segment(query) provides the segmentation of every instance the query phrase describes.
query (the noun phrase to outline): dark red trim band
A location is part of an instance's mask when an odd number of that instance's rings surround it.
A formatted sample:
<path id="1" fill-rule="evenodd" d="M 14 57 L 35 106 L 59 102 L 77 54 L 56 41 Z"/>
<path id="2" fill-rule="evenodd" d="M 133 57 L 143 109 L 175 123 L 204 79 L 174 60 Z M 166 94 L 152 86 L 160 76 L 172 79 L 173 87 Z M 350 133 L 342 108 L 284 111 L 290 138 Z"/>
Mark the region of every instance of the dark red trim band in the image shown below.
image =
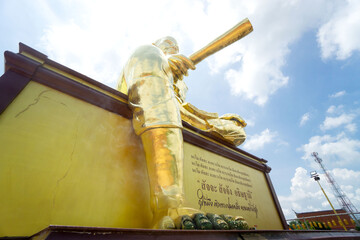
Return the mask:
<path id="1" fill-rule="evenodd" d="M 24 58 L 17 58 L 14 62 L 11 56 L 17 55 L 7 51 L 4 53 L 5 59 L 5 72 L 0 78 L 0 114 L 5 111 L 5 110 L 24 88 L 30 82 L 33 75 L 37 70 L 40 64 L 34 61 Z"/>
<path id="2" fill-rule="evenodd" d="M 28 83 L 30 81 L 30 77 L 26 77 L 15 72 L 11 71 L 7 71 L 4 75 L 0 77 L 0 114 L 4 111 L 17 96 L 25 87 Z"/>
<path id="3" fill-rule="evenodd" d="M 272 197 L 276 206 L 277 211 L 282 223 L 284 230 L 286 230 L 288 229 L 288 225 L 287 223 L 280 204 L 277 197 L 276 193 L 269 175 L 268 173 L 264 173 L 265 175 L 266 180 L 269 188 L 272 195 Z"/>

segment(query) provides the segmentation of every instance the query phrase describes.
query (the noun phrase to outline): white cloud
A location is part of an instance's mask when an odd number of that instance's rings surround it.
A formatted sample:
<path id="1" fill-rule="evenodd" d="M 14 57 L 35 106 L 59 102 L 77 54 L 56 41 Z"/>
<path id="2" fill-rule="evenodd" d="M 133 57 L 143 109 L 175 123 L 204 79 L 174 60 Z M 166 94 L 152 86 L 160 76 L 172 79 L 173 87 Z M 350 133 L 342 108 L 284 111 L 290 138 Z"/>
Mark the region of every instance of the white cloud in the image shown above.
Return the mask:
<path id="1" fill-rule="evenodd" d="M 193 4 L 189 1 L 180 4 L 175 2 L 165 1 L 120 1 L 108 0 L 105 5 L 103 1 L 78 1 L 77 8 L 78 16 L 61 22 L 52 22 L 44 32 L 41 42 L 41 46 L 45 49 L 44 53 L 48 54 L 49 57 L 65 65 L 77 70 L 106 84 L 114 86 L 120 72 L 128 57 L 135 48 L 143 44 L 150 44 L 159 38 L 168 35 L 174 36 L 181 44 L 187 36 L 180 28 L 178 19 L 182 19 L 182 26 L 189 26 L 190 18 L 183 18 L 181 13 L 186 12 L 192 20 L 197 10 L 201 21 L 206 20 L 200 15 L 203 11 L 203 5 L 200 1 Z"/>
<path id="2" fill-rule="evenodd" d="M 272 132 L 268 129 L 263 130 L 260 134 L 256 134 L 252 136 L 249 136 L 245 142 L 244 146 L 243 144 L 244 149 L 251 150 L 257 150 L 262 148 L 266 145 L 265 144 L 271 143 L 277 135 L 277 133 L 276 132 Z"/>
<path id="3" fill-rule="evenodd" d="M 310 138 L 308 143 L 301 146 L 299 149 L 304 152 L 303 159 L 309 161 L 312 167 L 316 168 L 318 166 L 314 161 L 314 159 L 311 155 L 312 152 L 318 152 L 319 156 L 323 159 L 324 163 L 330 167 L 349 166 L 349 167 L 355 164 L 359 164 L 360 154 L 360 140 L 348 138 L 345 133 L 341 133 L 336 136 L 325 135 L 323 136 L 314 136 Z"/>
<path id="4" fill-rule="evenodd" d="M 328 201 L 325 201 L 321 203 L 321 206 L 325 209 L 330 209 L 330 205 Z"/>
<path id="5" fill-rule="evenodd" d="M 347 125 L 352 124 L 352 122 L 356 116 L 355 114 L 346 114 L 344 113 L 337 117 L 326 117 L 324 121 L 320 126 L 320 129 L 324 131 L 331 129 L 333 129 L 343 125 Z M 354 129 L 354 127 L 350 125 L 350 129 Z"/>
<path id="6" fill-rule="evenodd" d="M 352 133 L 355 133 L 357 130 L 357 125 L 355 123 L 351 123 L 349 124 L 348 124 L 345 126 L 346 130 Z"/>
<path id="7" fill-rule="evenodd" d="M 247 118 L 246 121 L 247 125 L 245 126 L 250 127 L 251 127 L 255 126 L 255 122 L 256 122 L 254 118 Z"/>
<path id="8" fill-rule="evenodd" d="M 309 113 L 305 113 L 301 118 L 300 122 L 300 126 L 306 125 L 305 124 L 310 118 L 310 114 Z"/>
<path id="9" fill-rule="evenodd" d="M 342 6 L 339 6 L 336 11 L 327 23 L 322 26 L 319 30 L 317 37 L 321 47 L 322 55 L 322 59 L 328 59 L 332 57 L 342 60 L 347 58 L 351 56 L 354 51 L 360 51 L 360 42 L 358 41 L 360 38 L 360 14 L 358 14 L 360 11 L 360 2 L 355 0 L 349 0 L 347 1 L 341 1 Z"/>
<path id="10" fill-rule="evenodd" d="M 338 92 L 331 95 L 330 94 L 330 98 L 337 98 L 345 95 L 346 93 L 347 92 L 343 90 L 343 91 Z"/>
<path id="11" fill-rule="evenodd" d="M 332 114 L 334 114 L 341 113 L 344 107 L 343 105 L 336 106 L 332 105 L 328 108 L 327 113 Z"/>
<path id="12" fill-rule="evenodd" d="M 354 179 L 360 179 L 360 171 L 348 170 L 350 169 L 348 169 L 335 168 L 331 171 L 333 175 L 336 179 L 340 179 L 343 181 L 347 181 L 347 184 L 353 183 Z"/>
<path id="13" fill-rule="evenodd" d="M 290 189 L 291 193 L 287 196 L 278 196 L 281 205 L 286 218 L 288 219 L 295 218 L 295 215 L 291 209 L 297 212 L 303 212 L 325 210 L 330 209 L 330 206 L 323 193 L 316 182 L 310 178 L 309 172 L 305 169 L 299 166 L 295 171 L 294 176 L 291 180 L 291 185 Z M 360 171 L 355 171 L 344 168 L 343 169 L 337 168 L 330 171 L 330 172 L 347 196 L 355 207 L 359 207 L 360 203 Z M 332 191 L 331 187 L 327 182 L 324 174 L 319 173 L 320 179 L 320 183 L 335 208 L 340 208 L 340 206 Z"/>
<path id="14" fill-rule="evenodd" d="M 321 190 L 317 187 L 315 182 L 310 177 L 306 169 L 301 167 L 297 167 L 294 176 L 291 180 L 291 185 L 290 190 L 291 192 L 289 196 L 278 196 L 278 197 L 286 218 L 295 218 L 294 213 L 290 210 L 292 209 L 297 212 L 302 212 L 318 210 L 320 209 L 320 206 L 316 206 L 316 202 L 321 196 Z"/>
<path id="15" fill-rule="evenodd" d="M 265 104 L 270 96 L 275 93 L 278 89 L 288 85 L 289 77 L 284 74 L 281 69 L 285 64 L 287 55 L 290 53 L 289 45 L 295 41 L 306 31 L 314 27 L 313 23 L 318 21 L 321 17 L 315 10 L 321 7 L 322 1 L 312 2 L 308 1 L 296 2 L 279 1 L 268 2 L 252 1 L 254 12 L 248 16 L 252 21 L 254 28 L 254 32 L 240 44 L 233 48 L 236 54 L 241 56 L 241 64 L 228 70 L 225 75 L 232 88 L 233 94 L 240 95 L 252 100 L 259 105 Z M 274 12 L 276 12 L 276 17 L 274 17 Z M 302 18 L 302 22 L 297 20 Z M 271 27 L 268 26 L 271 22 Z"/>
<path id="16" fill-rule="evenodd" d="M 142 44 L 150 43 L 160 37 L 167 35 L 172 35 L 179 41 L 180 47 L 185 55 L 189 55 L 204 46 L 247 16 L 252 23 L 254 30 L 250 35 L 205 60 L 208 64 L 210 72 L 222 74 L 231 86 L 232 94 L 238 95 L 251 100 L 260 105 L 265 104 L 271 95 L 275 93 L 289 82 L 289 77 L 284 74 L 282 70 L 286 63 L 286 58 L 291 51 L 290 46 L 306 32 L 321 27 L 318 36 L 318 40 L 324 53 L 334 45 L 339 45 L 339 51 L 346 52 L 345 56 L 356 50 L 358 42 L 355 37 L 338 40 L 345 30 L 338 27 L 332 30 L 331 26 L 336 25 L 343 19 L 347 19 L 346 33 L 348 37 L 349 28 L 357 34 L 356 28 L 360 21 L 349 21 L 356 19 L 358 4 L 351 1 L 347 3 L 321 0 L 287 1 L 282 0 L 264 1 L 257 0 L 253 1 L 222 0 L 216 1 L 196 1 L 188 0 L 180 1 L 122 1 L 108 0 L 105 5 L 102 1 L 84 1 L 78 0 L 72 7 L 73 15 L 65 20 L 58 16 L 55 8 L 48 7 L 46 13 L 41 12 L 35 13 L 44 16 L 44 22 L 48 22 L 48 27 L 45 31 L 40 43 L 40 49 L 52 59 L 72 68 L 111 86 L 114 87 L 122 67 L 133 49 Z M 332 33 L 337 36 L 334 42 L 329 40 Z M 64 4 L 68 8 L 69 3 L 65 1 L 57 4 Z M 330 50 L 330 54 L 325 54 L 328 58 L 334 56 Z M 46 16 L 50 16 L 51 21 L 46 21 Z"/>

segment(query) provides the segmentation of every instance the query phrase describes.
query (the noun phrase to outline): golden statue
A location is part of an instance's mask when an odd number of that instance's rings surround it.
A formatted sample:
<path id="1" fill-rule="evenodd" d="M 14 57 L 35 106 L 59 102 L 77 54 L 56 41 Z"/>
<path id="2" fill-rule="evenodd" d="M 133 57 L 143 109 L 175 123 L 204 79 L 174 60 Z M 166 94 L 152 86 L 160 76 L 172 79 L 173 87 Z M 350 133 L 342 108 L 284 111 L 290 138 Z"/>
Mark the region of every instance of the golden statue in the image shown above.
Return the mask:
<path id="1" fill-rule="evenodd" d="M 180 54 L 178 45 L 175 39 L 171 37 L 161 38 L 151 45 L 145 45 L 136 49 L 127 62 L 121 74 L 118 85 L 118 89 L 128 95 L 129 105 L 133 112 L 133 126 L 136 134 L 141 137 L 146 158 L 150 185 L 151 199 L 151 208 L 153 212 L 153 228 L 165 227 L 157 225 L 162 223 L 164 218 L 170 216 L 174 218 L 186 209 L 183 205 L 184 201 L 183 180 L 183 152 L 182 119 L 201 130 L 210 132 L 217 135 L 227 141 L 236 145 L 240 144 L 245 140 L 246 135 L 243 129 L 246 125 L 245 121 L 237 115 L 230 114 L 219 117 L 216 113 L 209 113 L 198 109 L 190 104 L 185 102 L 186 86 L 182 80 L 184 75 L 188 76 L 188 69 L 194 70 L 196 64 L 206 57 L 216 52 L 251 32 L 252 28 L 250 22 L 246 19 L 210 44 L 188 58 Z"/>

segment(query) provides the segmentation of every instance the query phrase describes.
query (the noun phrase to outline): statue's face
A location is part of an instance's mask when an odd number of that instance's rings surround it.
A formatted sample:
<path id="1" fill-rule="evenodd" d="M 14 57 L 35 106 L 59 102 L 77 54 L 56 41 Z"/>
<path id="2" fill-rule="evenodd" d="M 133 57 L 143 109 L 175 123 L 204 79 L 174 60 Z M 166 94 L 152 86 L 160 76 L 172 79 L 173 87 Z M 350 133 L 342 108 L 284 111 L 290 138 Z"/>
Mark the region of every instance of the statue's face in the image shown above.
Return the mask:
<path id="1" fill-rule="evenodd" d="M 179 51 L 179 49 L 177 43 L 175 39 L 171 37 L 165 37 L 158 40 L 153 44 L 158 47 L 163 51 L 165 55 L 173 54 L 177 54 Z"/>

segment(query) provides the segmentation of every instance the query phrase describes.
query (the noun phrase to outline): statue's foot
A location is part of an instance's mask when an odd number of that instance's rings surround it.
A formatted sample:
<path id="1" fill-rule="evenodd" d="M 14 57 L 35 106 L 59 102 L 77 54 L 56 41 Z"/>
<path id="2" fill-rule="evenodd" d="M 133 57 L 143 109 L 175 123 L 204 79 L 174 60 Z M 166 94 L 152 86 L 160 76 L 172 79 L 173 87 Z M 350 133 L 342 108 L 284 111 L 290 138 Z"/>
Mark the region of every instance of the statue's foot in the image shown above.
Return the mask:
<path id="1" fill-rule="evenodd" d="M 176 229 L 175 224 L 172 218 L 168 216 L 166 216 L 162 218 L 158 223 L 156 228 L 159 229 Z"/>
<path id="2" fill-rule="evenodd" d="M 181 216 L 187 215 L 191 217 L 193 217 L 195 214 L 200 213 L 205 214 L 205 213 L 197 209 L 193 208 L 186 207 L 180 206 L 182 207 L 173 208 L 169 209 L 168 214 L 168 215 L 174 219 L 176 219 Z"/>
<path id="3" fill-rule="evenodd" d="M 190 216 L 186 215 L 181 215 L 183 216 L 179 216 L 175 221 L 175 224 L 177 229 L 192 230 L 196 229 L 196 228 L 195 224 L 193 220 Z"/>

